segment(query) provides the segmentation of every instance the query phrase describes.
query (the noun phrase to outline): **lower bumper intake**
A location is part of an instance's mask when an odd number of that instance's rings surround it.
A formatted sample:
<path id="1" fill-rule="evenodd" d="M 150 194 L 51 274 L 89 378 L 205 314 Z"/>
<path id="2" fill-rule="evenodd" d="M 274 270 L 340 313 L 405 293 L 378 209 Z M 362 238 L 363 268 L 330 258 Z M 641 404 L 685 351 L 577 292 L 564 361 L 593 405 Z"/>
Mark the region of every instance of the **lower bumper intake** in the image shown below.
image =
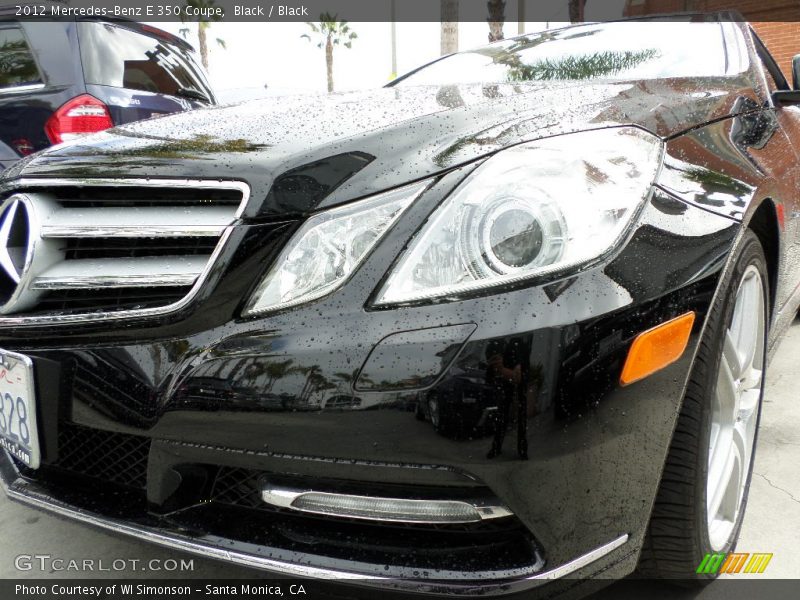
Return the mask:
<path id="1" fill-rule="evenodd" d="M 11 500 L 67 518 L 166 547 L 243 566 L 256 568 L 287 576 L 313 578 L 417 593 L 471 595 L 502 595 L 529 590 L 550 581 L 574 574 L 625 545 L 629 536 L 625 534 L 566 563 L 545 570 L 545 562 L 537 552 L 531 565 L 505 570 L 453 570 L 404 568 L 400 570 L 392 569 L 390 576 L 380 574 L 387 566 L 356 561 L 339 561 L 320 556 L 294 554 L 293 560 L 283 557 L 279 549 L 251 544 L 238 544 L 236 549 L 231 549 L 231 541 L 209 533 L 197 533 L 175 521 L 142 511 L 138 514 L 123 517 L 107 514 L 82 507 L 73 497 L 66 501 L 59 498 L 57 486 L 22 475 L 11 457 L 3 450 L 0 454 L 0 482 Z"/>

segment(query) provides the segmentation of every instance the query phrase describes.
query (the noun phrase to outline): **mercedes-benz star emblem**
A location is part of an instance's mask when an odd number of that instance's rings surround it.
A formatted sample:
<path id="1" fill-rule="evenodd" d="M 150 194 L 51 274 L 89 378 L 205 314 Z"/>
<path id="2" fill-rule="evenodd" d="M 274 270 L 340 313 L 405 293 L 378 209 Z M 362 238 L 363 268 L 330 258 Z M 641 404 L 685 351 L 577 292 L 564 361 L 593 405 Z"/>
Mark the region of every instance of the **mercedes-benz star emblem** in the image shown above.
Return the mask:
<path id="1" fill-rule="evenodd" d="M 15 200 L 8 207 L 0 219 L 0 268 L 18 284 L 25 264 L 27 252 L 28 236 L 27 214 L 23 215 L 25 208 L 21 201 Z"/>
<path id="2" fill-rule="evenodd" d="M 28 209 L 22 200 L 11 198 L 0 210 L 0 274 L 0 304 L 4 304 L 10 300 L 22 278 L 26 264 L 29 260 L 30 243 L 30 229 Z"/>

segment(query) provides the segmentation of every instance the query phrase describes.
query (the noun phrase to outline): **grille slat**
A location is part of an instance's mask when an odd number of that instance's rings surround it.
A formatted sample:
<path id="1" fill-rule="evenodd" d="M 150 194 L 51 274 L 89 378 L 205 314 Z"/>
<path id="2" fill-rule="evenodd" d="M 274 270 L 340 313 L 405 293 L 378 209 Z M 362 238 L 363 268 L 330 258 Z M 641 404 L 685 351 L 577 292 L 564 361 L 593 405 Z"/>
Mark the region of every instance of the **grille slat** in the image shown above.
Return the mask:
<path id="1" fill-rule="evenodd" d="M 225 227 L 234 221 L 234 213 L 229 206 L 197 205 L 199 206 L 125 207 L 117 207 L 61 208 L 51 213 L 43 225 L 41 235 L 46 238 L 53 237 L 57 238 L 136 237 L 149 238 L 166 237 L 170 238 L 187 237 L 220 236 Z"/>
<path id="2" fill-rule="evenodd" d="M 104 292 L 98 290 L 87 297 L 83 290 L 58 290 L 48 291 L 41 295 L 37 308 L 44 313 L 50 312 L 64 314 L 71 312 L 81 314 L 91 310 L 100 311 L 123 310 L 132 310 L 169 305 L 179 301 L 186 295 L 187 291 L 185 287 L 152 287 L 148 288 L 109 288 Z"/>
<path id="3" fill-rule="evenodd" d="M 163 257 L 142 257 L 127 259 L 90 259 L 66 260 L 48 269 L 34 279 L 31 288 L 35 290 L 68 289 L 78 289 L 93 290 L 104 288 L 155 287 L 170 286 L 192 286 L 202 272 L 208 262 L 208 256 L 165 256 Z"/>
<path id="4" fill-rule="evenodd" d="M 53 180 L 23 180 L 21 187 L 28 188 L 51 195 L 64 207 L 75 208 L 139 207 L 202 206 L 212 205 L 238 208 L 248 187 L 238 182 L 211 182 L 204 180 L 133 180 L 129 179 L 107 180 Z"/>
<path id="5" fill-rule="evenodd" d="M 152 239 L 128 238 L 114 238 L 83 238 L 65 239 L 63 245 L 59 249 L 64 252 L 66 260 L 73 260 L 97 258 L 131 258 L 153 256 L 178 256 L 211 255 L 219 241 L 215 238 L 195 237 Z"/>

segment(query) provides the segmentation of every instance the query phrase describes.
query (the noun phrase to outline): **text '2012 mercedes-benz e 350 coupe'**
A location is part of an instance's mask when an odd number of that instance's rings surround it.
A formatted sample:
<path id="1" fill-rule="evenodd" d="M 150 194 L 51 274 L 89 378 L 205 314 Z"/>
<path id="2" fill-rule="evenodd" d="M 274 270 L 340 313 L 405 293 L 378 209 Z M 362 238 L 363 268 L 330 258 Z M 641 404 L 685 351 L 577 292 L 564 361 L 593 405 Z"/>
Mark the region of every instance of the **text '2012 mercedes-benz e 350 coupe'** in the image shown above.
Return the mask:
<path id="1" fill-rule="evenodd" d="M 768 355 L 797 310 L 800 261 L 787 259 L 798 245 L 800 99 L 748 25 L 722 15 L 695 15 L 682 21 L 644 20 L 575 26 L 520 37 L 442 58 L 376 91 L 278 99 L 180 114 L 115 129 L 41 152 L 14 165 L 0 184 L 1 475 L 11 499 L 161 544 L 276 572 L 432 593 L 509 594 L 628 575 L 704 580 L 695 570 L 706 552 L 728 552 L 738 537 L 747 497 Z"/>

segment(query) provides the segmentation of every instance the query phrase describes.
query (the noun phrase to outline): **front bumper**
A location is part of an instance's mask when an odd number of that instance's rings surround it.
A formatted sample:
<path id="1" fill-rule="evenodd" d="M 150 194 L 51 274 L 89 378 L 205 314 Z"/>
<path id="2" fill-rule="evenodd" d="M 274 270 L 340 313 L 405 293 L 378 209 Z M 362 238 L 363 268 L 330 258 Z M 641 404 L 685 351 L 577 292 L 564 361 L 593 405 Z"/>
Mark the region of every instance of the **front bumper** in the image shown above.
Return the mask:
<path id="1" fill-rule="evenodd" d="M 65 518 L 169 548 L 248 567 L 252 567 L 287 576 L 339 581 L 386 589 L 453 595 L 506 595 L 530 590 L 550 581 L 598 568 L 598 562 L 612 555 L 630 557 L 631 551 L 627 550 L 627 555 L 614 551 L 623 548 L 629 537 L 624 535 L 561 566 L 507 581 L 489 579 L 481 584 L 470 580 L 475 574 L 462 573 L 462 581 L 400 579 L 376 575 L 366 575 L 358 570 L 359 564 L 352 564 L 350 570 L 335 566 L 317 567 L 270 557 L 270 548 L 264 546 L 250 552 L 243 549 L 230 550 L 230 541 L 212 536 L 199 536 L 190 534 L 183 528 L 152 516 L 143 515 L 134 520 L 87 510 L 54 498 L 52 489 L 22 477 L 7 453 L 3 450 L 0 454 L 0 483 L 10 499 L 28 506 L 45 510 Z"/>
<path id="2" fill-rule="evenodd" d="M 203 309 L 173 328 L 64 335 L 36 331 L 25 340 L 6 334 L 0 345 L 33 356 L 37 377 L 44 469 L 20 474 L 3 454 L 2 476 L 12 498 L 94 524 L 176 548 L 292 575 L 345 579 L 424 592 L 503 594 L 526 590 L 558 577 L 618 577 L 632 571 L 643 539 L 695 347 L 739 224 L 656 193 L 624 248 L 606 263 L 560 281 L 457 302 L 374 311 L 363 309 L 365 299 L 413 229 L 400 226 L 384 242 L 390 251 L 372 256 L 345 288 L 320 302 L 258 320 L 223 320 L 226 298 L 239 303 L 242 294 L 206 295 L 206 313 L 215 317 L 202 327 Z M 257 490 L 262 477 L 289 477 L 311 488 L 443 498 L 482 494 L 498 499 L 515 514 L 512 520 L 490 529 L 414 528 L 404 530 L 337 519 L 307 519 L 264 509 Z M 630 342 L 638 333 L 692 309 L 698 316 L 689 347 L 679 361 L 637 384 L 622 388 L 617 382 Z M 95 492 L 98 478 L 114 489 L 106 495 Z M 392 352 L 417 359 L 391 360 Z"/>

